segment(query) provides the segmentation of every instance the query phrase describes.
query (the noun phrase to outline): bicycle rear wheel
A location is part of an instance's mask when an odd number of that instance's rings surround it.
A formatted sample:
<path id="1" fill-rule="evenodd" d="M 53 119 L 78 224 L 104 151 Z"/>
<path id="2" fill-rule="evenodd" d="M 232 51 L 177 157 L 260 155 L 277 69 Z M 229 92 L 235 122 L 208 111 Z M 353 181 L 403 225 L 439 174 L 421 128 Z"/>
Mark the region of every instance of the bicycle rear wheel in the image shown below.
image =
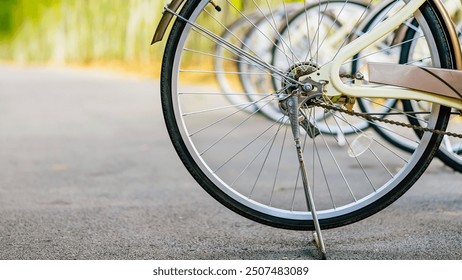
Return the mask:
<path id="1" fill-rule="evenodd" d="M 231 1 L 216 1 L 221 7 L 221 14 L 212 8 L 208 0 L 194 0 L 186 2 L 173 26 L 165 49 L 161 77 L 161 97 L 164 116 L 168 131 L 176 151 L 187 169 L 198 183 L 211 195 L 228 208 L 255 221 L 277 227 L 298 230 L 313 230 L 312 216 L 308 210 L 300 176 L 299 166 L 288 117 L 284 113 L 278 120 L 271 120 L 256 113 L 263 107 L 280 104 L 281 94 L 287 94 L 295 73 L 301 71 L 308 75 L 315 69 L 324 67 L 313 57 L 308 57 L 301 63 L 295 60 L 292 67 L 280 69 L 258 57 L 251 46 L 234 45 L 220 36 L 234 17 L 247 18 L 244 12 L 235 7 Z M 302 134 L 304 157 L 321 227 L 325 229 L 345 225 L 367 217 L 381 210 L 402 195 L 418 179 L 430 162 L 443 137 L 426 132 L 421 138 L 416 136 L 412 129 L 397 128 L 395 132 L 416 142 L 416 147 L 411 154 L 405 153 L 384 141 L 374 133 L 356 128 L 354 124 L 364 120 L 359 116 L 348 116 L 331 108 L 337 127 L 343 127 L 347 122 L 354 132 L 346 136 L 346 146 L 338 147 L 335 133 L 312 134 L 306 127 Z M 258 68 L 261 72 L 243 73 L 238 75 L 260 75 L 280 79 L 282 87 L 276 91 L 243 93 L 259 98 L 255 101 L 249 101 L 248 106 L 258 105 L 257 112 L 247 112 L 242 105 L 230 104 L 214 83 L 197 84 L 198 77 L 207 77 L 215 72 L 209 60 L 215 44 L 219 44 L 238 57 L 240 61 Z M 415 16 L 423 33 L 434 67 L 453 67 L 451 48 L 443 33 L 445 27 L 440 24 L 438 11 L 426 3 Z M 433 105 L 427 120 L 427 127 L 444 130 L 449 116 L 449 108 Z M 255 1 L 255 12 L 270 13 L 285 5 L 284 1 Z M 325 109 L 305 103 L 299 111 L 309 121 Z M 322 14 L 315 18 L 307 18 L 307 24 L 324 26 Z M 389 108 L 395 117 L 407 119 L 405 113 L 394 108 Z M 328 52 L 322 61 L 329 61 L 335 57 L 336 52 Z M 278 29 L 273 25 L 269 32 L 277 32 L 266 38 L 278 37 Z M 351 73 L 338 73 L 348 77 L 343 80 L 348 84 Z M 367 56 L 369 61 L 374 61 L 374 52 Z M 383 108 L 377 108 L 378 112 L 383 113 Z M 288 41 L 284 47 L 291 48 Z"/>

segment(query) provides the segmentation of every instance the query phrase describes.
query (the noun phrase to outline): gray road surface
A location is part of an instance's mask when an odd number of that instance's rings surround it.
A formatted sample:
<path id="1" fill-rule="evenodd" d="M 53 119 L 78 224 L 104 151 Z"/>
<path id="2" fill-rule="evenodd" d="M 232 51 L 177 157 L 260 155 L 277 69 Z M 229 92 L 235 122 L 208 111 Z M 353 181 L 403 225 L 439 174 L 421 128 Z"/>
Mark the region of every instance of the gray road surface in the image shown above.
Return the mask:
<path id="1" fill-rule="evenodd" d="M 160 109 L 158 80 L 126 78 L 101 72 L 50 68 L 20 68 L 2 65 L 0 69 L 0 259 L 315 259 L 319 257 L 307 233 L 276 229 L 254 223 L 227 210 L 210 197 L 193 181 L 178 159 L 168 139 Z M 356 224 L 324 232 L 330 259 L 462 259 L 462 175 L 454 173 L 435 160 L 424 176 L 406 195 L 384 211 Z"/>

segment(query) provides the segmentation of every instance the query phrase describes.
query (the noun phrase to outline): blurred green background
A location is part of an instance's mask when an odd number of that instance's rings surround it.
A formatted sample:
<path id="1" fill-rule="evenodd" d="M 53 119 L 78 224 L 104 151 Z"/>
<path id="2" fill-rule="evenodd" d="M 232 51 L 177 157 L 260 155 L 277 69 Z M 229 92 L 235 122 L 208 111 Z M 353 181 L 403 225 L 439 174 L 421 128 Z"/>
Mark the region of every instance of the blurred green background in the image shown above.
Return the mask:
<path id="1" fill-rule="evenodd" d="M 0 61 L 24 63 L 93 64 L 118 63 L 122 65 L 129 65 L 138 66 L 142 64 L 150 65 L 160 60 L 163 45 L 151 46 L 150 43 L 155 27 L 160 18 L 164 0 L 26 0 L 0 0 Z"/>

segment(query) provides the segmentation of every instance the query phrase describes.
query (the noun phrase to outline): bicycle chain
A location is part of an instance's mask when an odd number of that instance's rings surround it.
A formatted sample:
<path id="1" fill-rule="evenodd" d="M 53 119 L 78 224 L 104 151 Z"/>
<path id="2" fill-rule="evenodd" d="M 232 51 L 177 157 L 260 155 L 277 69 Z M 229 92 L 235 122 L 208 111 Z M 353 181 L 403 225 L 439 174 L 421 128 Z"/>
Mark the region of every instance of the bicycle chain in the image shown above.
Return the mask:
<path id="1" fill-rule="evenodd" d="M 333 110 L 353 116 L 358 116 L 363 118 L 367 120 L 377 121 L 408 128 L 421 131 L 434 133 L 440 135 L 445 135 L 458 138 L 462 138 L 462 134 L 455 133 L 441 130 L 433 129 L 416 125 L 409 124 L 382 118 L 369 115 L 364 113 L 356 112 L 345 109 L 339 107 L 326 104 L 319 102 L 313 102 L 312 104 L 323 108 L 329 110 Z"/>

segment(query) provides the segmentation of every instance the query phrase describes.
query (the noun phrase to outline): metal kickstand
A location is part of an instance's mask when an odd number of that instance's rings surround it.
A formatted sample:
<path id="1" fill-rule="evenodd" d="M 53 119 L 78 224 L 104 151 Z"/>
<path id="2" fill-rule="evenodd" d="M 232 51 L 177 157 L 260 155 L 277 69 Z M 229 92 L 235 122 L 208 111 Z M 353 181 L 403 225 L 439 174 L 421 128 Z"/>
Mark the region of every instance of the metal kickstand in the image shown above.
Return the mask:
<path id="1" fill-rule="evenodd" d="M 322 255 L 322 259 L 327 259 L 326 251 L 323 239 L 319 222 L 317 215 L 312 193 L 310 188 L 303 157 L 302 148 L 300 142 L 300 132 L 298 94 L 294 92 L 291 96 L 287 98 L 287 109 L 294 139 L 298 157 L 299 162 L 299 166 L 302 177 L 303 184 L 308 210 L 311 212 L 315 229 L 313 233 L 314 242 Z M 308 130 L 307 133 L 311 133 Z"/>

